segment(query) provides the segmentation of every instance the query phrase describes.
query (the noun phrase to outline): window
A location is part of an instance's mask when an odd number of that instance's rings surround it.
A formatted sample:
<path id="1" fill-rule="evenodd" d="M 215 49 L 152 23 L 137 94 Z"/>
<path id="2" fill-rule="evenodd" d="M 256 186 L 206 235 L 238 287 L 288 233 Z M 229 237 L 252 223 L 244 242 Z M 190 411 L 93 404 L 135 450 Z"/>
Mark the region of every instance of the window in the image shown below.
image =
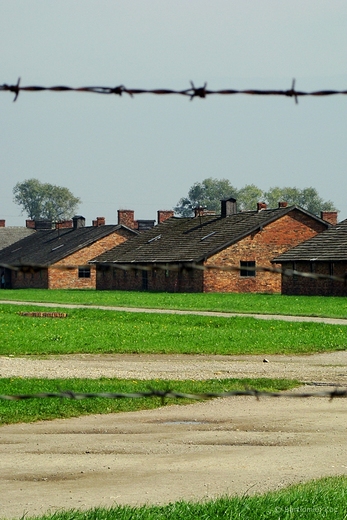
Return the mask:
<path id="1" fill-rule="evenodd" d="M 329 274 L 330 276 L 334 276 L 334 264 L 333 262 L 329 262 Z"/>
<path id="2" fill-rule="evenodd" d="M 142 289 L 144 290 L 148 290 L 148 271 L 144 270 L 142 270 Z"/>
<path id="3" fill-rule="evenodd" d="M 79 267 L 78 270 L 78 277 L 81 278 L 90 278 L 91 276 L 91 271 L 90 267 Z"/>
<path id="4" fill-rule="evenodd" d="M 255 269 L 256 263 L 255 261 L 240 261 L 240 276 L 243 277 L 255 277 L 256 273 Z"/>

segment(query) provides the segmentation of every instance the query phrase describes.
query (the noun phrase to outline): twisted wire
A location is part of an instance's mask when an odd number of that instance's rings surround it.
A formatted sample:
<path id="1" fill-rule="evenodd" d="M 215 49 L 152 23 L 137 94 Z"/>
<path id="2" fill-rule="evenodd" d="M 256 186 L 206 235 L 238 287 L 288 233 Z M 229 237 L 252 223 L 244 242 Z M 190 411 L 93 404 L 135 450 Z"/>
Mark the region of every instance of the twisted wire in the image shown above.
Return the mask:
<path id="1" fill-rule="evenodd" d="M 148 89 L 142 88 L 128 88 L 121 84 L 113 87 L 103 86 L 93 86 L 73 87 L 60 85 L 54 86 L 40 86 L 36 85 L 26 86 L 20 86 L 21 78 L 19 78 L 16 84 L 5 84 L 0 85 L 0 91 L 13 93 L 15 96 L 13 101 L 17 100 L 20 92 L 40 92 L 44 91 L 57 92 L 65 92 L 90 93 L 106 95 L 115 95 L 120 96 L 126 94 L 133 98 L 134 96 L 144 94 L 161 95 L 175 95 L 187 97 L 191 100 L 198 98 L 204 99 L 209 96 L 214 95 L 238 95 L 271 96 L 286 97 L 293 98 L 298 104 L 298 98 L 310 96 L 313 97 L 324 97 L 338 95 L 347 95 L 347 90 L 339 90 L 333 89 L 325 90 L 307 91 L 297 90 L 295 87 L 295 80 L 292 81 L 292 86 L 288 89 L 232 89 L 232 88 L 212 90 L 207 88 L 207 82 L 202 86 L 196 88 L 192 80 L 190 83 L 190 87 L 180 90 L 165 88 Z"/>
<path id="2" fill-rule="evenodd" d="M 94 398 L 119 399 L 158 398 L 164 400 L 169 398 L 176 399 L 205 400 L 215 398 L 240 397 L 245 396 L 255 397 L 258 401 L 261 397 L 282 398 L 308 398 L 315 397 L 328 398 L 331 400 L 335 398 L 347 398 L 347 389 L 335 387 L 334 390 L 327 390 L 316 392 L 304 392 L 296 393 L 259 391 L 255 389 L 237 390 L 222 392 L 192 393 L 185 393 L 169 390 L 160 390 L 152 389 L 148 391 L 128 393 L 116 393 L 108 392 L 98 393 L 88 392 L 88 393 L 69 391 L 51 392 L 45 392 L 29 394 L 7 395 L 0 395 L 0 400 L 11 401 L 18 401 L 22 400 L 51 398 L 68 399 L 78 400 Z"/>

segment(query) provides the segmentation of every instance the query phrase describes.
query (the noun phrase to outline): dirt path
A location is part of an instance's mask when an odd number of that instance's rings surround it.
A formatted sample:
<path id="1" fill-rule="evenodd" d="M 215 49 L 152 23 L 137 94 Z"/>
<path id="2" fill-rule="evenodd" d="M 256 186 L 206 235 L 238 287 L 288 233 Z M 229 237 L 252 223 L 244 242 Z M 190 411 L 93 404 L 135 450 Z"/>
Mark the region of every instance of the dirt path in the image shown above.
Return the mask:
<path id="1" fill-rule="evenodd" d="M 194 315 L 209 316 L 230 318 L 231 317 L 252 317 L 256 319 L 267 320 L 276 320 L 302 322 L 312 322 L 334 324 L 347 325 L 347 318 L 330 318 L 303 316 L 295 316 L 251 313 L 253 314 L 227 312 L 205 311 L 187 310 L 139 308 L 93 305 L 69 304 L 50 303 L 30 302 L 4 300 L 0 300 L 0 304 L 27 305 L 51 308 L 63 308 L 67 309 L 82 308 L 98 309 L 112 311 L 140 313 L 146 312 L 146 313 L 169 314 Z"/>
<path id="2" fill-rule="evenodd" d="M 301 356 L 270 355 L 266 357 L 267 363 L 262 356 L 242 356 L 144 355 L 135 354 L 93 355 L 86 354 L 39 357 L 0 357 L 0 377 L 32 377 L 53 378 L 86 377 L 94 379 L 101 377 L 132 379 L 155 379 L 174 380 L 191 379 L 195 380 L 249 377 L 262 377 L 296 379 L 302 382 L 320 382 L 343 385 L 347 386 L 347 351 Z"/>
<path id="3" fill-rule="evenodd" d="M 12 519 L 67 508 L 89 508 L 97 505 L 128 504 L 161 504 L 181 499 L 200 500 L 227 494 L 257 493 L 322 476 L 347 474 L 347 399 L 310 398 L 310 399 L 264 398 L 259 401 L 248 397 L 235 398 L 231 397 L 187 406 L 169 406 L 157 410 L 36 423 L 4 426 L 0 428 L 0 457 L 1 463 L 0 486 L 0 518 Z M 271 356 L 265 364 L 261 358 L 214 356 L 67 356 L 40 360 L 11 358 L 0 358 L 1 376 L 19 375 L 47 377 L 100 377 L 161 378 L 170 379 L 248 376 L 285 377 L 308 381 L 347 384 L 347 352 L 295 357 Z"/>

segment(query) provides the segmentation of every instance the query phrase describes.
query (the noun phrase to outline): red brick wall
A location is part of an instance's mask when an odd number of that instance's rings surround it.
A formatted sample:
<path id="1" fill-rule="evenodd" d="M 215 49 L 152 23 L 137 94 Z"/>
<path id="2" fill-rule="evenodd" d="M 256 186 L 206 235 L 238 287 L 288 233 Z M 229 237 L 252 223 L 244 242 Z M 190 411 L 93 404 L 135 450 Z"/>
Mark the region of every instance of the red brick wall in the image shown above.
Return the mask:
<path id="1" fill-rule="evenodd" d="M 295 210 L 246 238 L 208 259 L 205 265 L 212 265 L 233 266 L 239 269 L 240 261 L 256 261 L 256 266 L 273 267 L 281 267 L 271 264 L 272 259 L 285 251 L 314 236 L 319 232 L 323 231 L 327 228 L 322 224 L 296 210 Z M 281 293 L 281 276 L 275 273 L 257 272 L 255 277 L 241 277 L 239 271 L 231 272 L 211 270 L 205 271 L 204 282 L 204 292 L 244 292 Z"/>
<path id="2" fill-rule="evenodd" d="M 297 262 L 294 264 L 290 262 L 283 264 L 282 269 L 294 269 L 301 272 L 329 275 L 344 278 L 345 282 L 329 279 L 320 279 L 306 278 L 298 275 L 282 276 L 282 294 L 293 295 L 303 295 L 342 296 L 347 296 L 347 262 L 308 262 Z"/>
<path id="3" fill-rule="evenodd" d="M 91 265 L 91 278 L 78 278 L 78 266 L 88 266 L 88 261 L 121 243 L 132 236 L 124 230 L 119 230 L 82 249 L 58 262 L 53 266 L 49 268 L 48 277 L 48 288 L 52 289 L 73 288 L 96 288 L 96 276 L 95 267 Z M 72 269 L 62 269 L 60 268 L 68 266 L 77 266 Z"/>

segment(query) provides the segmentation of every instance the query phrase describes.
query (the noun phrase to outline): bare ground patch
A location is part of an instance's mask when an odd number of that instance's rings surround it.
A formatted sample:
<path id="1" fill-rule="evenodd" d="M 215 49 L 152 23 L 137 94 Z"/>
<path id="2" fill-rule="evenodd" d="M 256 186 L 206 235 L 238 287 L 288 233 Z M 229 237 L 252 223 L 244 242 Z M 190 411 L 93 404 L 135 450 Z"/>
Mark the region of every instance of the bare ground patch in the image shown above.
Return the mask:
<path id="1" fill-rule="evenodd" d="M 100 505 L 110 506 L 116 503 L 136 505 L 145 503 L 160 504 L 181 499 L 200 500 L 227 494 L 258 493 L 323 476 L 347 474 L 346 399 L 329 400 L 325 398 L 288 399 L 232 397 L 182 406 L 169 406 L 154 410 L 5 426 L 0 429 L 1 490 L 0 501 L 0 518 L 19 518 L 25 513 L 32 515 L 64 508 L 88 508 Z M 283 377 L 309 381 L 347 385 L 347 352 L 294 357 L 271 356 L 266 364 L 261 357 L 193 356 L 70 356 L 40 360 L 9 358 L 0 358 L 2 377 L 21 375 L 40 377 L 122 377 L 156 379 L 204 379 L 212 377 Z"/>

